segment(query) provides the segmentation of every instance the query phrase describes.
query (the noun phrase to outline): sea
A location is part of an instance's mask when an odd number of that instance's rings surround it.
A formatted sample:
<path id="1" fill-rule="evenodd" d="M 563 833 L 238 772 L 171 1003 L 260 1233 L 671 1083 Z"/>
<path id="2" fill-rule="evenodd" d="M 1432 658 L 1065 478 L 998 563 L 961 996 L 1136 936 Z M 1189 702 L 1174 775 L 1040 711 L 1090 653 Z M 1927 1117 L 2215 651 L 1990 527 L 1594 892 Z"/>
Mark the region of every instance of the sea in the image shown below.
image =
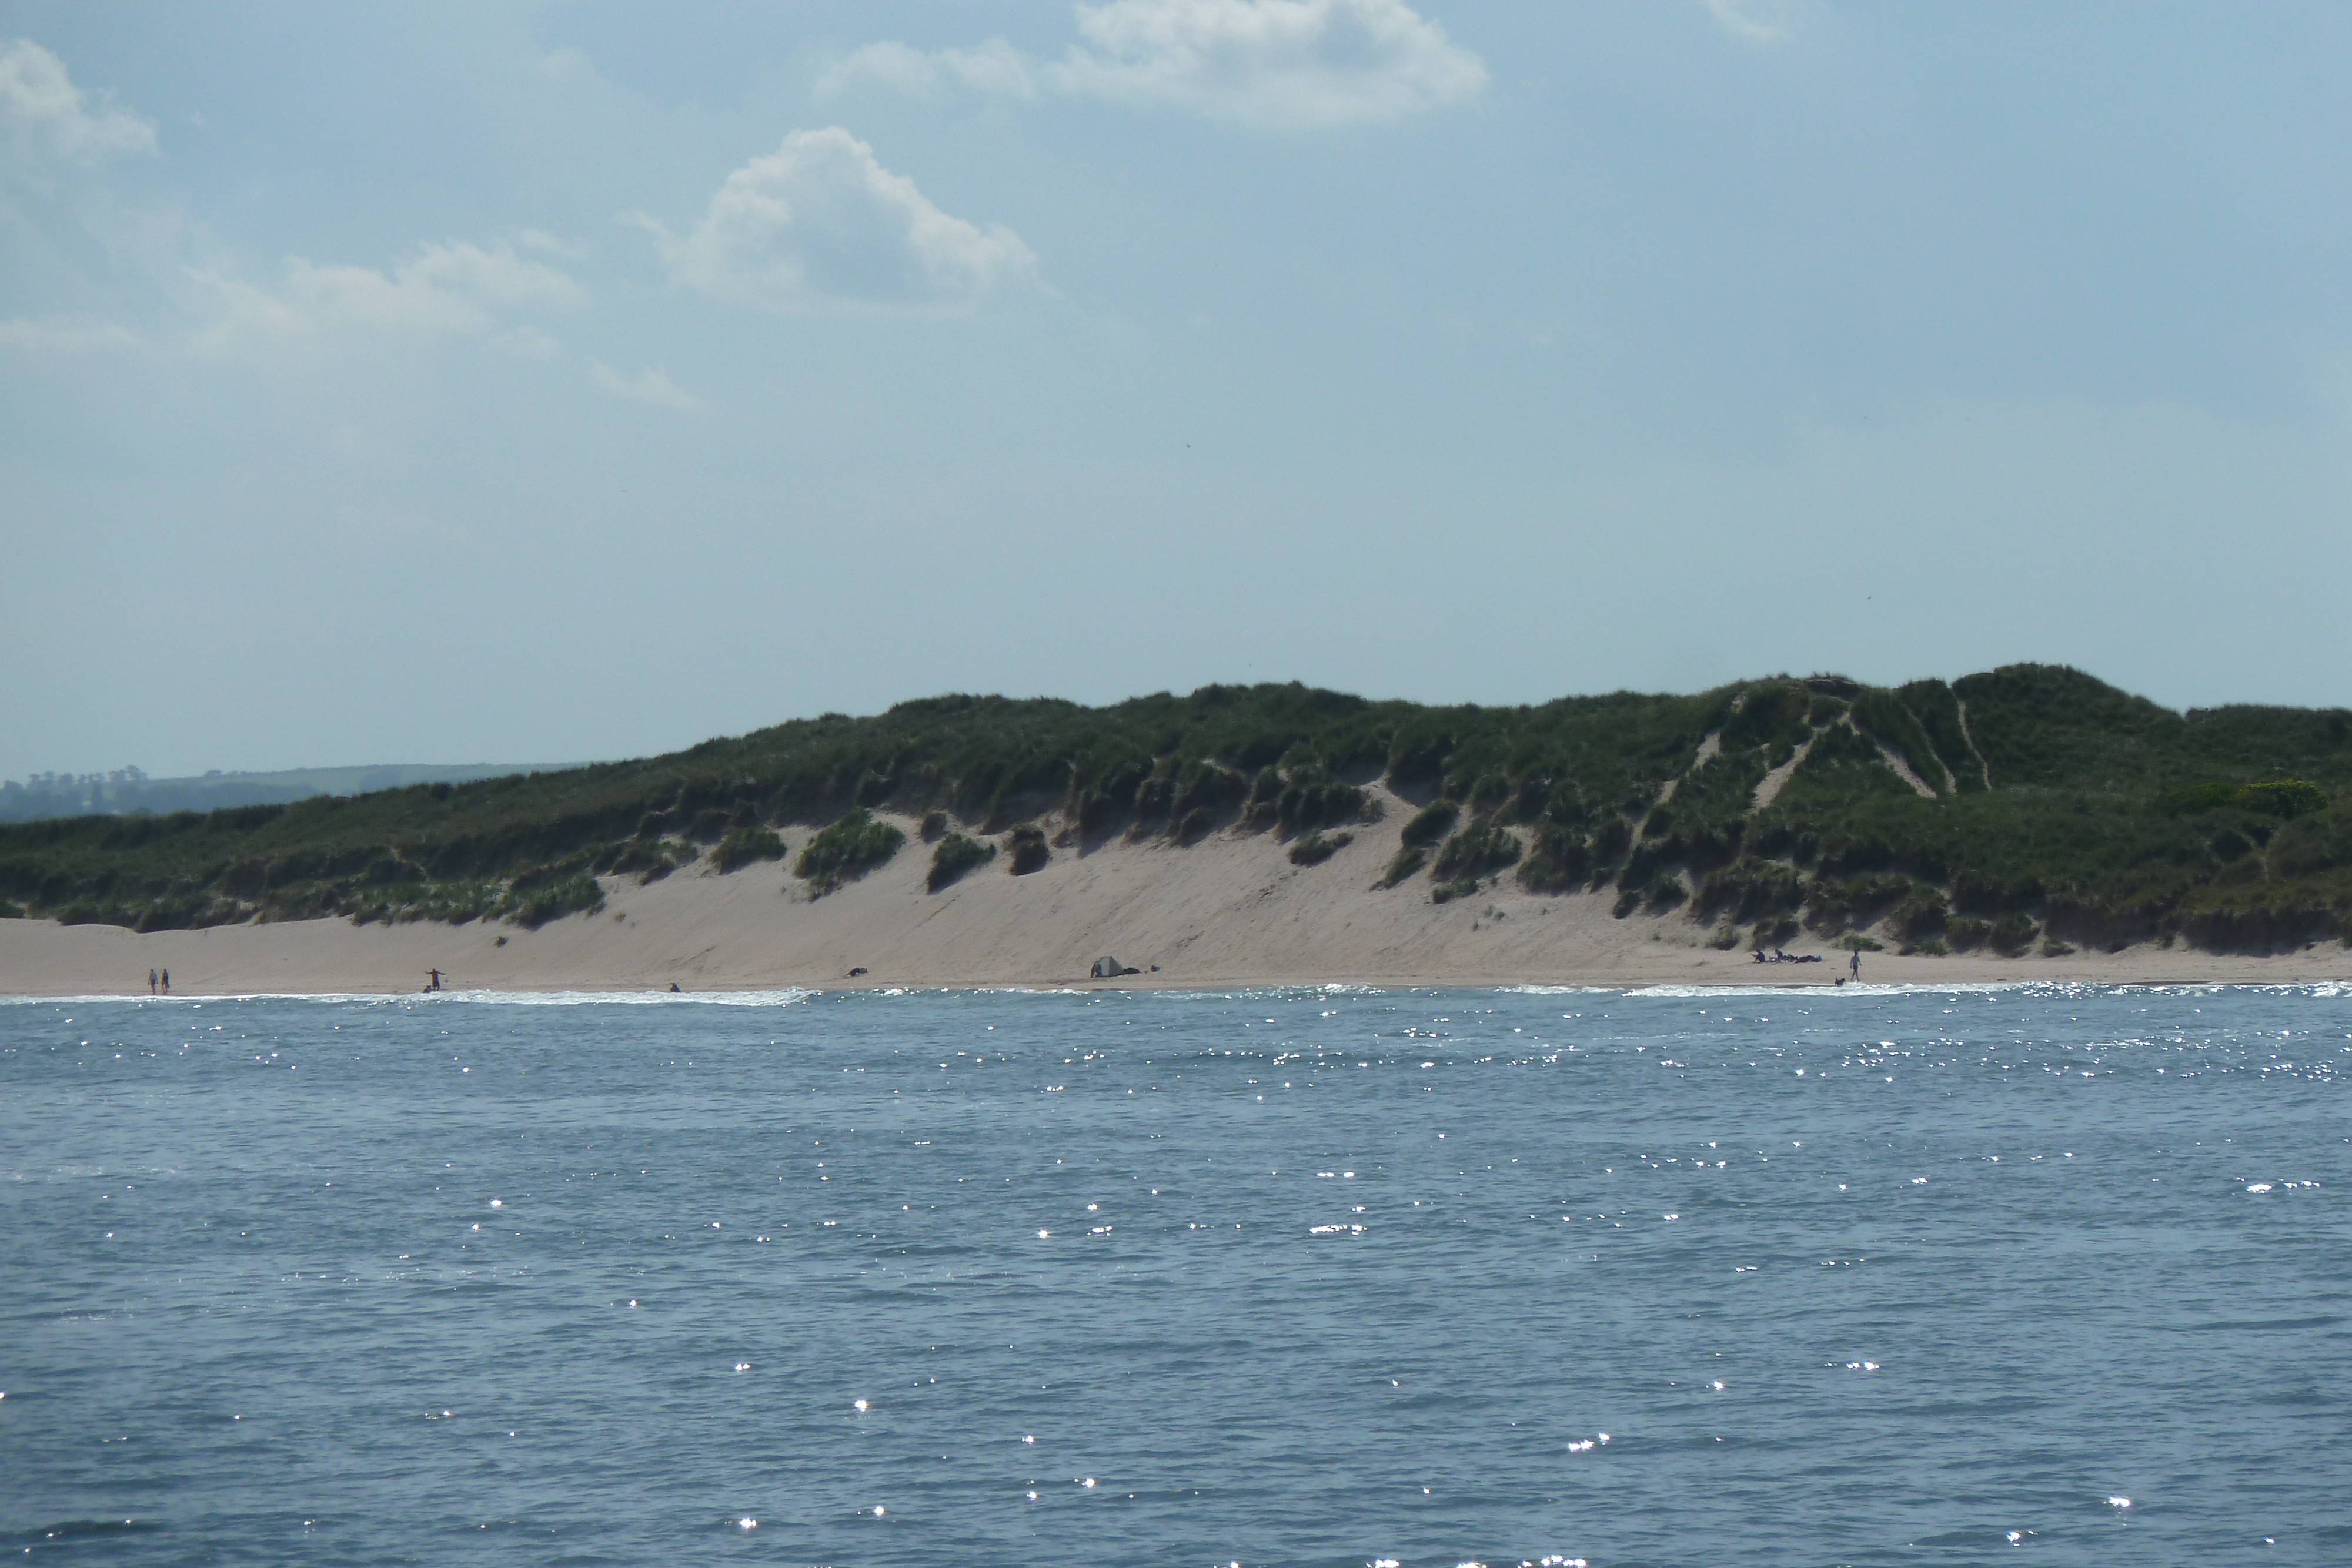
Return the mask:
<path id="1" fill-rule="evenodd" d="M 2352 995 L 2340 988 L 2022 986 L 1944 988 L 804 992 L 698 996 L 499 995 L 0 1001 L 0 1554 L 57 1563 L 1033 1565 L 1623 1568 L 1637 1564 L 2342 1564 L 2352 1561 Z"/>

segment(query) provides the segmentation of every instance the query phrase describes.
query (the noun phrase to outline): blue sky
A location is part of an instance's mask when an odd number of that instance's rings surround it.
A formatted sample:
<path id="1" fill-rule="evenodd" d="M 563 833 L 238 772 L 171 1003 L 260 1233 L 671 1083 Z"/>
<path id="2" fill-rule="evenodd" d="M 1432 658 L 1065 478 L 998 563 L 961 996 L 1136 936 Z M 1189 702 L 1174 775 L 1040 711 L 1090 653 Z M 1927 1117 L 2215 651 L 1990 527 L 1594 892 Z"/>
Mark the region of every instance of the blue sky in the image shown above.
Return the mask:
<path id="1" fill-rule="evenodd" d="M 2350 11 L 2320 5 L 1446 3 L 1435 0 L 1114 0 L 1103 5 L 48 5 L 0 8 L 1 773 L 626 757 L 801 716 L 959 689 L 1103 700 L 1220 680 L 1298 679 L 1380 695 L 1497 702 L 1827 668 L 1883 681 L 2032 659 L 2070 662 L 2168 704 L 2352 701 L 2342 597 L 2352 554 Z"/>

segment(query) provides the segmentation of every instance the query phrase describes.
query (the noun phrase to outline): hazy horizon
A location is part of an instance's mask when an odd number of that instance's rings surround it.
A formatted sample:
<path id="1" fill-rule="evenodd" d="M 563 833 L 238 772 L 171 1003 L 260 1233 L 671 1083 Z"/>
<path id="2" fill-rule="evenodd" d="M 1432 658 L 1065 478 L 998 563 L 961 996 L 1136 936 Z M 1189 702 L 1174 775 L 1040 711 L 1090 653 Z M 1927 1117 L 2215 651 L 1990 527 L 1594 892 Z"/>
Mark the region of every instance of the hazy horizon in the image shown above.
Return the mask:
<path id="1" fill-rule="evenodd" d="M 1707 0 L 1623 9 L 1367 0 L 1118 0 L 1107 5 L 715 5 L 686 14 L 553 0 L 398 9 L 26 4 L 0 27 L 0 534 L 11 570 L 0 778 L 140 767 L 158 777 L 357 765 L 351 758 L 638 757 L 803 716 L 961 690 L 1102 702 L 1213 683 L 1295 680 L 1373 696 L 1501 705 L 1617 689 L 1687 692 L 1785 669 L 1890 683 L 2025 661 L 2064 663 L 2169 706 L 2342 704 L 2352 375 L 2347 15 L 2324 8 L 2000 5 L 1920 11 L 1811 0 Z"/>

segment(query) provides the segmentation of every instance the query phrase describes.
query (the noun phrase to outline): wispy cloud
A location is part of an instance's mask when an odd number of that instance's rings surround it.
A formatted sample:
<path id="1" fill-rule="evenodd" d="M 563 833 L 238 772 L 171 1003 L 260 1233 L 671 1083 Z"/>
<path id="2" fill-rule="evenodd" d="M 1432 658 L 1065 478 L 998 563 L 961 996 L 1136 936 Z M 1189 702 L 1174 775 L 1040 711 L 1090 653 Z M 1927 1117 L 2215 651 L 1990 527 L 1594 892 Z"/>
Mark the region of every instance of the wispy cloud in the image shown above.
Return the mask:
<path id="1" fill-rule="evenodd" d="M 1475 98 L 1490 78 L 1480 57 L 1450 42 L 1443 28 L 1400 0 L 1115 0 L 1076 8 L 1079 37 L 1058 61 L 1034 62 L 1000 38 L 969 50 L 919 51 L 895 41 L 865 46 L 835 66 L 819 83 L 821 92 L 838 92 L 864 81 L 927 98 L 953 88 L 1004 98 L 1034 99 L 1042 89 L 1127 104 L 1185 109 L 1213 118 L 1260 127 L 1307 128 L 1391 119 Z"/>
<path id="2" fill-rule="evenodd" d="M 1801 30 L 1806 18 L 1799 0 L 1703 0 L 1703 4 L 1724 31 L 1750 43 L 1771 44 L 1786 41 Z"/>
<path id="3" fill-rule="evenodd" d="M 282 281 L 271 287 L 214 272 L 193 272 L 192 277 L 213 290 L 222 303 L 219 316 L 198 338 L 204 347 L 223 347 L 239 341 L 317 342 L 345 337 L 417 337 L 489 331 L 515 309 L 575 308 L 585 301 L 585 290 L 569 275 L 547 264 L 525 258 L 503 242 L 486 248 L 464 241 L 425 245 L 413 258 L 388 270 L 289 258 Z"/>
<path id="4" fill-rule="evenodd" d="M 1398 0 L 1117 0 L 1077 11 L 1081 42 L 1054 73 L 1065 89 L 1123 102 L 1171 105 L 1252 125 L 1315 127 L 1391 118 L 1465 99 L 1482 91 L 1489 78 L 1482 59 L 1449 42 L 1443 29 Z"/>
<path id="5" fill-rule="evenodd" d="M 754 158 L 727 177 L 698 226 L 681 235 L 640 214 L 633 219 L 652 232 L 672 279 L 707 293 L 785 311 L 842 307 L 939 308 L 970 306 L 1000 288 L 1034 277 L 1034 256 L 1016 235 L 1002 225 L 981 226 L 941 211 L 910 180 L 881 166 L 871 147 L 839 127 L 791 132 L 777 152 Z"/>
<path id="6" fill-rule="evenodd" d="M 73 83 L 60 57 L 29 39 L 17 39 L 0 50 L 0 122 L 14 157 L 42 156 L 90 164 L 119 155 L 158 151 L 153 124 L 138 115 L 106 105 L 92 113 L 84 92 Z"/>
<path id="7" fill-rule="evenodd" d="M 121 324 L 100 319 L 79 317 L 0 319 L 0 348 L 39 352 L 75 353 L 138 347 L 140 339 Z"/>
<path id="8" fill-rule="evenodd" d="M 1025 100 L 1036 98 L 1038 89 L 1031 62 L 1009 43 L 994 38 L 971 50 L 951 48 L 925 52 L 897 42 L 881 42 L 862 47 L 831 67 L 816 84 L 819 96 L 830 97 L 862 82 L 870 82 L 915 97 L 934 97 L 949 88 L 961 88 L 985 95 Z"/>
<path id="9" fill-rule="evenodd" d="M 702 400 L 677 386 L 663 369 L 647 367 L 633 377 L 625 375 L 599 361 L 590 361 L 590 378 L 599 389 L 614 397 L 649 406 L 684 413 L 698 412 L 704 405 Z"/>

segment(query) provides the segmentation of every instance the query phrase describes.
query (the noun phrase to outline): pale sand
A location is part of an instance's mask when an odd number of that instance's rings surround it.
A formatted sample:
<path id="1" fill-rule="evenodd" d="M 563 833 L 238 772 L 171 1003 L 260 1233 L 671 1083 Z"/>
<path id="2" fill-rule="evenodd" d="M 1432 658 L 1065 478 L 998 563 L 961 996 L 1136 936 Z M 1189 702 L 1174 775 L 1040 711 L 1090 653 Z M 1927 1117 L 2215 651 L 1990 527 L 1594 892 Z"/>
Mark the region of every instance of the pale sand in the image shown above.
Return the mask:
<path id="1" fill-rule="evenodd" d="M 170 970 L 175 995 L 383 993 L 420 990 L 435 967 L 451 989 L 703 992 L 785 988 L 1118 986 L 1198 988 L 1316 984 L 1395 986 L 1828 986 L 1846 970 L 1844 955 L 1806 936 L 1790 950 L 1824 952 L 1822 965 L 1757 966 L 1745 950 L 1717 951 L 1685 913 L 1612 918 L 1613 894 L 1530 896 L 1509 879 L 1471 899 L 1433 905 L 1425 874 L 1391 891 L 1372 888 L 1412 808 L 1390 798 L 1387 815 L 1321 866 L 1295 868 L 1275 835 L 1218 835 L 1192 847 L 1113 841 L 1086 852 L 1061 846 L 1043 872 L 1014 878 L 1001 857 L 936 896 L 923 890 L 930 852 L 901 818 L 910 841 L 889 865 L 820 901 L 772 862 L 721 876 L 693 867 L 648 886 L 610 879 L 605 911 L 528 930 L 491 924 L 368 925 L 327 919 L 139 935 L 116 927 L 0 920 L 0 995 L 144 995 L 149 968 Z M 1864 983 L 1927 984 L 2032 980 L 2114 983 L 2279 983 L 2352 979 L 2352 952 L 2331 941 L 2288 956 L 2228 956 L 2147 946 L 2058 957 L 1863 956 Z M 1117 981 L 1087 981 L 1089 964 L 1106 955 L 1146 971 Z"/>

